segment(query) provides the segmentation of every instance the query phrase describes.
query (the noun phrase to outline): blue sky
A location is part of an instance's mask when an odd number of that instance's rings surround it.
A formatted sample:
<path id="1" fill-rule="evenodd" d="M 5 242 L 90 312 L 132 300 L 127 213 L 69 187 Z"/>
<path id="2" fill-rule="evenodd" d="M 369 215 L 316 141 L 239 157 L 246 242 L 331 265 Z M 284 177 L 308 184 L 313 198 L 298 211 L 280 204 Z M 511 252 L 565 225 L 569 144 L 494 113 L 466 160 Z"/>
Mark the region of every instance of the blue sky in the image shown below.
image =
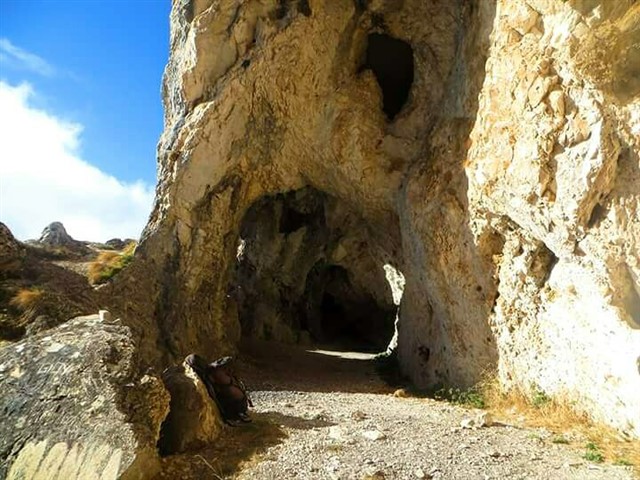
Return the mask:
<path id="1" fill-rule="evenodd" d="M 155 147 L 162 129 L 161 75 L 168 56 L 170 0 L 54 1 L 0 0 L 0 85 L 5 105 L 0 104 L 0 115 L 5 115 L 0 141 L 15 143 L 13 150 L 0 149 L 0 220 L 8 224 L 18 238 L 34 237 L 49 222 L 61 219 L 73 236 L 80 239 L 107 240 L 96 236 L 138 236 L 150 211 L 149 191 L 155 186 Z M 114 213 L 107 216 L 103 208 L 87 209 L 87 202 L 96 202 L 97 198 L 76 198 L 77 206 L 63 196 L 68 187 L 53 189 L 56 197 L 49 197 L 47 211 L 30 213 L 18 191 L 28 190 L 29 177 L 43 168 L 36 156 L 49 156 L 47 152 L 59 150 L 61 167 L 79 173 L 78 183 L 93 178 L 97 183 L 95 193 L 110 196 L 101 184 L 105 183 L 116 189 L 123 187 L 115 204 L 123 209 L 121 222 Z M 31 169 L 23 168 L 21 173 L 8 164 L 17 161 L 33 163 Z M 133 219 L 125 197 L 134 198 L 137 219 Z M 39 150 L 28 142 L 41 142 L 45 137 L 51 141 Z M 21 111 L 11 116 L 25 121 L 13 122 L 8 114 L 8 106 Z M 140 212 L 143 193 L 148 204 L 144 215 Z M 110 217 L 108 224 L 100 225 L 101 220 L 90 215 Z M 30 119 L 39 125 L 37 132 L 30 126 Z M 41 134 L 43 128 L 58 134 Z M 52 157 L 46 161 L 54 164 L 58 159 Z M 44 213 L 56 217 L 44 220 Z M 39 204 L 40 211 L 46 199 L 42 198 Z M 40 123 L 46 117 L 52 121 Z M 25 216 L 32 219 L 28 225 Z"/>

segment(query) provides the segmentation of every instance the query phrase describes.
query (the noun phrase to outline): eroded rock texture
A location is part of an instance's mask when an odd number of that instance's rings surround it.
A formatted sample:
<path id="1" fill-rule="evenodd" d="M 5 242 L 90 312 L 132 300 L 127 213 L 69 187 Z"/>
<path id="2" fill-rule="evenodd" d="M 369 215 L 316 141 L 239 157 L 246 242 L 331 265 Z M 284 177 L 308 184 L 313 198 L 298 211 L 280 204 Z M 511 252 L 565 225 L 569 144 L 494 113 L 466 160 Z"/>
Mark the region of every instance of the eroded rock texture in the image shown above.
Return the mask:
<path id="1" fill-rule="evenodd" d="M 221 433 L 223 426 L 223 421 L 218 408 L 210 396 L 205 385 L 194 370 L 185 362 L 181 364 L 167 369 L 163 372 L 162 379 L 171 397 L 169 413 L 162 424 L 158 445 L 161 455 L 183 452 L 192 449 L 198 449 L 214 441 Z"/>
<path id="2" fill-rule="evenodd" d="M 399 269 L 407 280 L 398 320 L 398 354 L 403 368 L 420 387 L 444 383 L 467 386 L 479 381 L 484 370 L 497 368 L 503 385 L 565 397 L 596 418 L 632 435 L 640 435 L 638 396 L 640 389 L 640 167 L 639 5 L 631 1 L 487 0 L 453 2 L 449 0 L 320 0 L 298 1 L 178 0 L 171 13 L 171 53 L 164 80 L 165 128 L 159 147 L 159 178 L 155 208 L 130 271 L 104 290 L 108 296 L 124 298 L 118 312 L 140 336 L 146 359 L 162 365 L 195 351 L 213 358 L 233 349 L 241 333 L 292 341 L 326 339 L 313 304 L 328 291 L 342 310 L 361 301 L 394 315 L 391 292 L 382 279 L 385 265 Z"/>
<path id="3" fill-rule="evenodd" d="M 147 375 L 138 376 L 136 351 L 129 329 L 121 325 L 100 323 L 98 315 L 76 318 L 45 333 L 38 334 L 0 349 L 0 444 L 0 477 L 17 480 L 38 478 L 83 480 L 89 478 L 113 479 L 120 478 L 129 479 L 148 478 L 158 471 L 159 465 L 156 446 L 161 424 L 168 410 L 168 395 L 159 378 Z"/>

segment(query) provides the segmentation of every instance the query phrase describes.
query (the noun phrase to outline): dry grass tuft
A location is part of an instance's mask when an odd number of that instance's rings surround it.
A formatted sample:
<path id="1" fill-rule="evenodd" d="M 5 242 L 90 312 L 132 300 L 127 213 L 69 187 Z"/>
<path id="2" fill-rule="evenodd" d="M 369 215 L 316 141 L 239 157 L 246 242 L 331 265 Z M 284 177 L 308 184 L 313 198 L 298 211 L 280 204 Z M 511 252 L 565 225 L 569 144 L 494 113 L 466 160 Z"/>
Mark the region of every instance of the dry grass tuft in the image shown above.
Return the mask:
<path id="1" fill-rule="evenodd" d="M 487 408 L 496 418 L 512 423 L 524 423 L 526 426 L 544 428 L 552 432 L 551 443 L 566 443 L 583 450 L 583 458 L 596 462 L 605 461 L 620 465 L 633 465 L 636 471 L 640 474 L 640 441 L 629 439 L 610 427 L 595 423 L 585 414 L 577 410 L 570 401 L 559 397 L 551 398 L 539 389 L 528 394 L 516 389 L 504 391 L 494 376 L 481 384 L 478 389 L 481 393 Z"/>
<path id="2" fill-rule="evenodd" d="M 45 302 L 45 293 L 42 289 L 36 288 L 24 288 L 19 290 L 15 296 L 10 300 L 10 304 L 14 307 L 24 312 L 38 310 L 42 307 Z"/>
<path id="3" fill-rule="evenodd" d="M 99 284 L 104 283 L 126 267 L 132 259 L 136 245 L 136 243 L 132 242 L 120 252 L 108 251 L 101 252 L 93 263 L 89 264 L 88 271 L 89 281 L 93 284 Z"/>

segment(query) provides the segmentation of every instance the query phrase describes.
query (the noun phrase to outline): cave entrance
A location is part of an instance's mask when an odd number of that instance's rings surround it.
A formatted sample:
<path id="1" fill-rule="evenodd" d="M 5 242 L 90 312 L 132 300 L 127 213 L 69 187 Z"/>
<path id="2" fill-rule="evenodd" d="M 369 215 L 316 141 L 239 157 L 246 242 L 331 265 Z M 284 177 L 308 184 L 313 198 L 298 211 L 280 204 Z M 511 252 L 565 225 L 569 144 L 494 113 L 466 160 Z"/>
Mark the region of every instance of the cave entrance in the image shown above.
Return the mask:
<path id="1" fill-rule="evenodd" d="M 414 77 L 413 48 L 406 42 L 382 33 L 370 33 L 368 38 L 365 63 L 363 68 L 372 70 L 381 88 L 383 97 L 383 110 L 389 120 L 393 120 L 402 109 L 408 98 Z"/>
<path id="2" fill-rule="evenodd" d="M 376 258 L 361 220 L 340 201 L 311 187 L 264 197 L 255 202 L 247 212 L 241 224 L 237 264 L 230 291 L 235 296 L 243 338 L 247 338 L 322 347 L 326 349 L 372 352 L 385 351 L 394 336 L 398 306 L 388 282 L 383 262 Z"/>

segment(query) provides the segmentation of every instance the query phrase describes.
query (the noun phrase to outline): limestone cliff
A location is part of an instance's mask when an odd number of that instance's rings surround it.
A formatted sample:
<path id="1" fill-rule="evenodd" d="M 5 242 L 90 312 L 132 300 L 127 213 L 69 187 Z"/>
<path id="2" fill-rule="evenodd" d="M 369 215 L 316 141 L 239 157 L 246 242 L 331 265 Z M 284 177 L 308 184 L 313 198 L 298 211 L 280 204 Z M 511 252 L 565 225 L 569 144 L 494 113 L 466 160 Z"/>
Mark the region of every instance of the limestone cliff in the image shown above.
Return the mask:
<path id="1" fill-rule="evenodd" d="M 640 5 L 634 1 L 488 0 L 175 0 L 171 15 L 171 52 L 164 79 L 165 128 L 159 146 L 159 174 L 154 211 L 130 271 L 103 290 L 107 296 L 123 298 L 118 313 L 141 338 L 141 347 L 149 363 L 164 364 L 194 351 L 213 356 L 233 349 L 241 333 L 262 332 L 299 342 L 301 330 L 313 328 L 290 320 L 313 302 L 314 279 L 321 278 L 323 293 L 366 298 L 394 316 L 392 293 L 384 283 L 384 265 L 403 272 L 407 284 L 398 315 L 398 354 L 402 367 L 420 387 L 442 383 L 470 386 L 488 369 L 497 368 L 503 385 L 565 397 L 595 417 L 631 435 L 640 436 L 640 159 Z M 299 200 L 310 189 L 317 197 L 310 203 Z M 338 267 L 345 271 L 339 282 L 329 269 Z M 380 317 L 381 331 L 389 326 L 389 317 Z"/>

